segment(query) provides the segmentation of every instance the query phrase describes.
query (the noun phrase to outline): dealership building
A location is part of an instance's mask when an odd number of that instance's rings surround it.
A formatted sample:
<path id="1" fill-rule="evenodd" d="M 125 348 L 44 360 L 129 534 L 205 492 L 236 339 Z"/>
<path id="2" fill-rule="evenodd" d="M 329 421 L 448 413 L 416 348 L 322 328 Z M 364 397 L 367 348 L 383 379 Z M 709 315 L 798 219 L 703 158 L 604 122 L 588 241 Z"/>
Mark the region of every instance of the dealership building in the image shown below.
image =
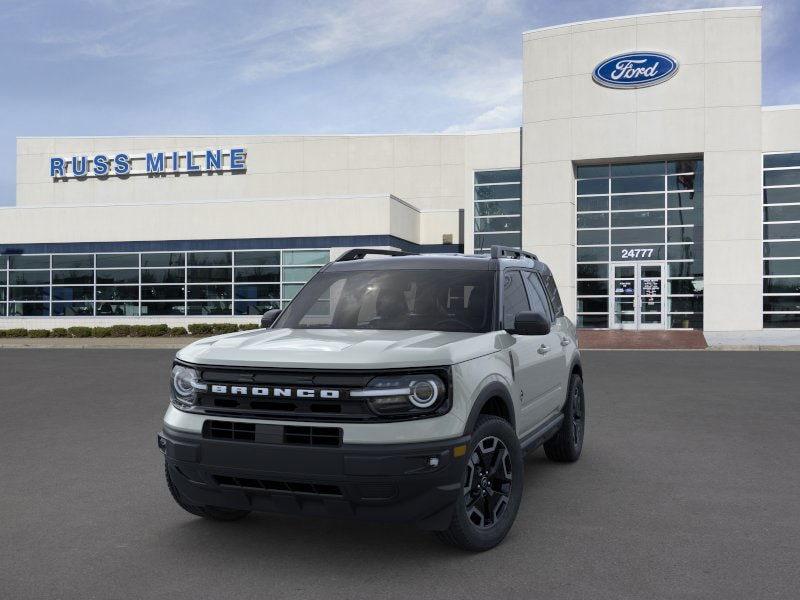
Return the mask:
<path id="1" fill-rule="evenodd" d="M 800 327 L 800 106 L 762 107 L 761 11 L 760 7 L 681 11 L 589 21 L 531 30 L 523 34 L 523 119 L 518 129 L 450 134 L 178 136 L 147 137 L 18 138 L 16 206 L 0 209 L 0 328 L 93 325 L 128 322 L 185 324 L 204 321 L 255 322 L 264 310 L 286 304 L 319 267 L 351 247 L 388 247 L 417 252 L 484 252 L 493 244 L 523 247 L 548 263 L 556 276 L 567 313 L 581 328 L 700 329 L 707 333 L 756 333 L 766 339 L 795 334 Z"/>

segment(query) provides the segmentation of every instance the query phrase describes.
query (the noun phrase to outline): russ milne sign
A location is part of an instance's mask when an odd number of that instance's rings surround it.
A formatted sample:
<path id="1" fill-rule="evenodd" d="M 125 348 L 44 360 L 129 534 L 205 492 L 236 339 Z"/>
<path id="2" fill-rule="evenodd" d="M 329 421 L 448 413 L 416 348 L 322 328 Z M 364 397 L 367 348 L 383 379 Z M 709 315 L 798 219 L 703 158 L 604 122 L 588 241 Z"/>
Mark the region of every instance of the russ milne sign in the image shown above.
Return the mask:
<path id="1" fill-rule="evenodd" d="M 242 172 L 246 170 L 246 150 L 242 148 L 232 148 L 228 150 L 220 149 L 197 151 L 148 152 L 138 155 L 130 155 L 126 153 L 117 153 L 113 155 L 99 154 L 91 156 L 51 157 L 49 164 L 50 177 L 57 179 L 72 179 L 118 177 L 133 175 L 153 175 L 229 172 Z"/>
<path id="2" fill-rule="evenodd" d="M 640 88 L 655 85 L 663 82 L 675 75 L 678 69 L 678 62 L 673 58 L 665 54 L 653 52 L 632 52 L 610 57 L 595 67 L 592 77 L 595 82 L 605 87 L 621 89 L 628 88 Z"/>

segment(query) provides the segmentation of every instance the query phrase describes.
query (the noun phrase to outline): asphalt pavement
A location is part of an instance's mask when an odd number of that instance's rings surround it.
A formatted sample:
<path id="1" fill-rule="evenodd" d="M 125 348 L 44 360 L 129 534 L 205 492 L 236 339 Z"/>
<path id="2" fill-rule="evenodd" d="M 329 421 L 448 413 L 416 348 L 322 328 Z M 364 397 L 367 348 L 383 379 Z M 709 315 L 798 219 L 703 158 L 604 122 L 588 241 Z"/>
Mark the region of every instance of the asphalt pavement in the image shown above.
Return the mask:
<path id="1" fill-rule="evenodd" d="M 503 545 L 485 554 L 468 554 L 440 544 L 434 536 L 408 527 L 257 514 L 237 523 L 210 522 L 186 514 L 172 500 L 163 481 L 163 466 L 155 435 L 166 406 L 171 350 L 59 350 L 3 348 L 0 357 L 0 598 L 116 599 L 149 598 L 311 598 L 340 599 L 427 598 L 726 599 L 797 598 L 800 593 L 800 354 L 793 352 L 584 352 L 588 413 L 587 436 L 582 459 L 574 465 L 549 464 L 540 450 L 527 457 L 523 503 L 515 525 Z"/>

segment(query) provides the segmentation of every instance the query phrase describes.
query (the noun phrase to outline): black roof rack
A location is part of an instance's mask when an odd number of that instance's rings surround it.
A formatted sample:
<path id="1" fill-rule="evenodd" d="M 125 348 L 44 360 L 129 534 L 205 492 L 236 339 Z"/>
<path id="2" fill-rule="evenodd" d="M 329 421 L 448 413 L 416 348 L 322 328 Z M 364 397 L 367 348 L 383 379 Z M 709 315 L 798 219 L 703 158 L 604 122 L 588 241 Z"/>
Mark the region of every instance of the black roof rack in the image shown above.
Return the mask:
<path id="1" fill-rule="evenodd" d="M 493 245 L 491 246 L 490 255 L 492 259 L 509 258 L 515 259 L 528 258 L 538 262 L 538 257 L 534 254 L 520 249 L 506 246 Z"/>
<path id="2" fill-rule="evenodd" d="M 333 262 L 342 262 L 362 259 L 369 255 L 403 256 L 415 255 L 416 253 L 407 252 L 398 250 L 386 249 L 362 248 L 354 248 L 346 252 Z"/>

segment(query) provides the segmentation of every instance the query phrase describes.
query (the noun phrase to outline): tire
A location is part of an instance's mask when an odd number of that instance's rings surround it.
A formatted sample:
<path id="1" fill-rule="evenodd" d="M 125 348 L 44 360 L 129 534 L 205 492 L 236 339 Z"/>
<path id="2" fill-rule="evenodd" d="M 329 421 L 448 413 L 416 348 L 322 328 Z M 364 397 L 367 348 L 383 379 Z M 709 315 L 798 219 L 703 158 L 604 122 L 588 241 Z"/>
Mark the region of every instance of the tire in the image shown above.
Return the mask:
<path id="1" fill-rule="evenodd" d="M 475 552 L 486 551 L 501 543 L 511 528 L 516 517 L 522 497 L 524 479 L 523 474 L 524 469 L 523 456 L 516 433 L 508 422 L 496 416 L 481 416 L 478 420 L 469 445 L 468 458 L 462 482 L 464 495 L 456 501 L 451 522 L 447 530 L 436 533 L 441 540 L 462 549 Z M 488 477 L 480 476 L 488 471 Z"/>
<path id="2" fill-rule="evenodd" d="M 214 520 L 223 521 L 234 521 L 242 519 L 251 512 L 248 510 L 228 509 L 219 507 L 207 506 L 200 506 L 189 503 L 181 496 L 177 488 L 174 484 L 170 476 L 168 467 L 165 462 L 165 476 L 168 488 L 173 498 L 178 505 L 186 511 L 194 515 Z"/>
<path id="3" fill-rule="evenodd" d="M 544 450 L 548 459 L 557 462 L 574 462 L 579 459 L 582 448 L 585 430 L 585 399 L 582 378 L 576 373 L 572 373 L 570 380 L 567 397 L 563 411 L 564 418 L 561 426 L 554 436 L 544 443 Z"/>

